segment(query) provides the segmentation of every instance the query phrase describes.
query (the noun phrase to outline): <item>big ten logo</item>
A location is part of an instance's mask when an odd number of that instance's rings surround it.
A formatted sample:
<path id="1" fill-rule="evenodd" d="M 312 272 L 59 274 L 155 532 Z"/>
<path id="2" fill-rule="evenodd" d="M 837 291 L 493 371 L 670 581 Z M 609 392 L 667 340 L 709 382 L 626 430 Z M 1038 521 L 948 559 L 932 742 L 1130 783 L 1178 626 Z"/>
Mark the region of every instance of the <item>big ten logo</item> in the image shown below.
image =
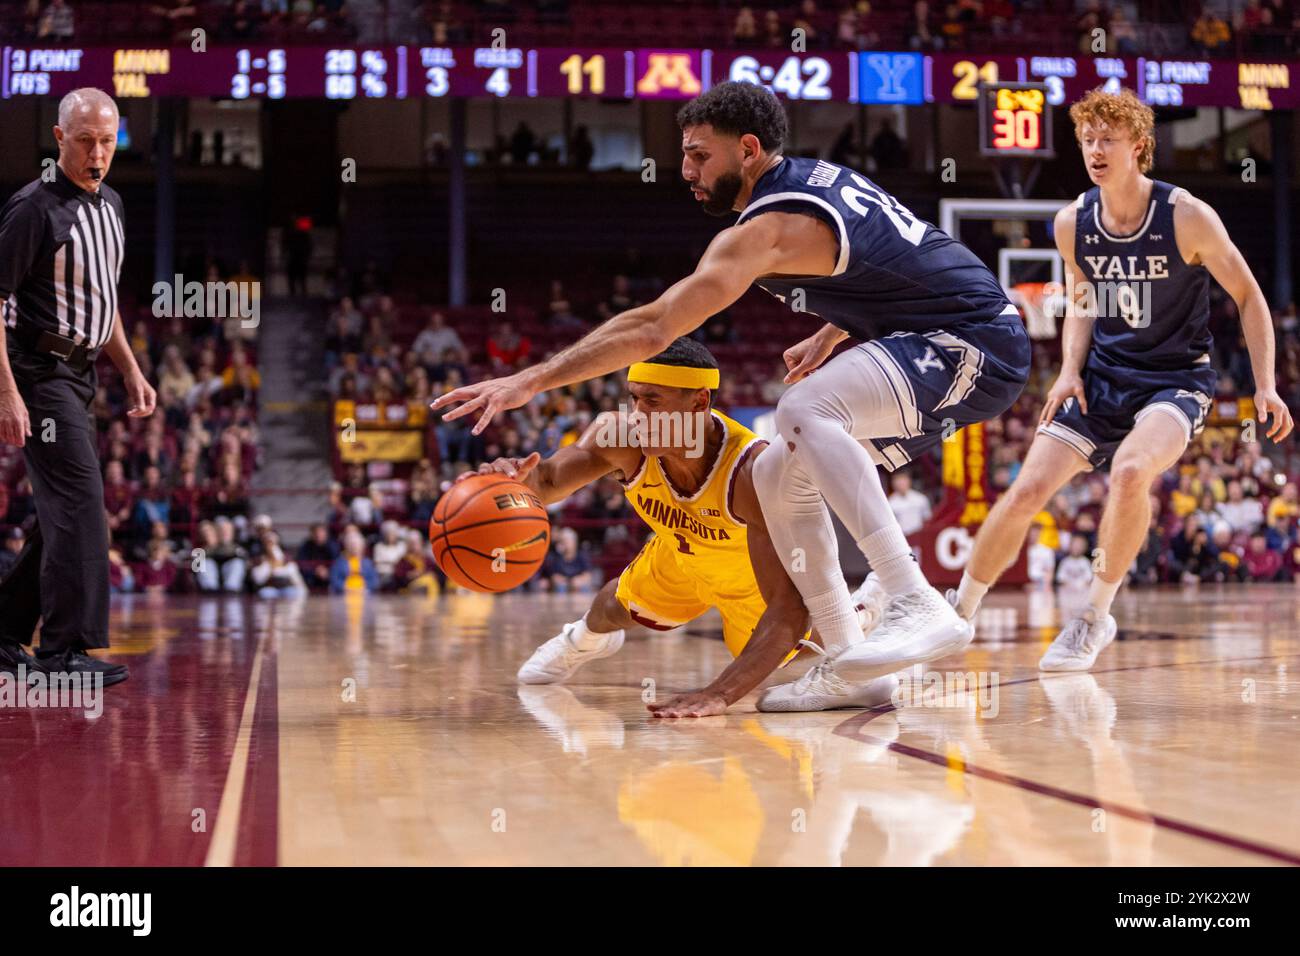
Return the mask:
<path id="1" fill-rule="evenodd" d="M 494 496 L 494 501 L 498 510 L 505 510 L 534 507 L 544 509 L 544 505 L 537 495 L 529 493 L 510 492 Z"/>
<path id="2" fill-rule="evenodd" d="M 967 529 L 961 526 L 955 526 L 942 529 L 935 538 L 935 557 L 940 566 L 948 570 L 962 570 L 968 562 L 973 545 L 973 540 Z"/>
<path id="3" fill-rule="evenodd" d="M 720 517 L 721 513 L 720 509 L 712 508 L 701 508 L 698 512 L 699 517 Z"/>

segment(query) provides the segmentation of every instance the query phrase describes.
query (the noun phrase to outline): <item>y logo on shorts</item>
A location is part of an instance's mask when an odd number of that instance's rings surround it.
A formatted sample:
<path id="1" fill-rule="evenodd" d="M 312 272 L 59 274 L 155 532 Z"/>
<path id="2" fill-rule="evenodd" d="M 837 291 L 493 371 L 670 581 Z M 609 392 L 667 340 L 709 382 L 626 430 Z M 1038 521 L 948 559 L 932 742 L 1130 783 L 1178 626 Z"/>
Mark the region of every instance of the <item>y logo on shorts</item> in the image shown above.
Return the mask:
<path id="1" fill-rule="evenodd" d="M 924 374 L 928 369 L 932 368 L 941 370 L 945 367 L 931 347 L 928 347 L 924 356 L 913 360 L 920 373 Z"/>

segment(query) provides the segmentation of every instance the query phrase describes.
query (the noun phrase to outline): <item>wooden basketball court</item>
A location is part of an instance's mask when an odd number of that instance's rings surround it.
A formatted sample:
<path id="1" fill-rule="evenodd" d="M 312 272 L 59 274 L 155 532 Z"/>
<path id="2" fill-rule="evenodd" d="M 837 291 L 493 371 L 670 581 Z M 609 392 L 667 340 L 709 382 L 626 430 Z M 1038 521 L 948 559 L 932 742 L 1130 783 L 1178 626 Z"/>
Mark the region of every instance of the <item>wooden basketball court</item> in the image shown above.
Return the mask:
<path id="1" fill-rule="evenodd" d="M 99 717 L 68 709 L 0 709 L 0 784 L 11 807 L 0 840 L 0 864 L 316 864 L 1019 865 L 1300 865 L 1300 604 L 1294 587 L 1277 585 L 1125 591 L 1116 603 L 1120 634 L 1091 674 L 1039 676 L 1035 665 L 1072 600 L 1010 589 L 989 596 L 978 642 L 962 657 L 937 663 L 937 677 L 908 672 L 900 707 L 812 714 L 758 714 L 748 698 L 724 717 L 663 722 L 647 715 L 642 697 L 701 686 L 727 661 L 716 620 L 664 635 L 633 631 L 622 653 L 582 670 L 570 686 L 519 687 L 513 673 L 535 646 L 582 613 L 590 597 L 537 595 L 329 598 L 284 602 L 140 596 L 114 599 L 114 656 L 132 666 L 132 679 L 107 691 Z"/>

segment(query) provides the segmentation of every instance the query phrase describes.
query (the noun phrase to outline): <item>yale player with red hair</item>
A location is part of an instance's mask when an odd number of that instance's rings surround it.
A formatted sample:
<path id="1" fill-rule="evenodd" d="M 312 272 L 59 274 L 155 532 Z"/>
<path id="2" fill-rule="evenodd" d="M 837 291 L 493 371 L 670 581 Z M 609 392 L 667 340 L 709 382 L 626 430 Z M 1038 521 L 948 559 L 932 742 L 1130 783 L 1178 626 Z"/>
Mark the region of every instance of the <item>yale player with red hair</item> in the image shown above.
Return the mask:
<path id="1" fill-rule="evenodd" d="M 1145 541 L 1150 521 L 1149 490 L 1155 478 L 1178 461 L 1203 424 L 1218 378 L 1210 359 L 1209 282 L 1212 276 L 1231 295 L 1240 312 L 1256 386 L 1254 400 L 1259 422 L 1271 419 L 1267 437 L 1279 443 L 1292 431 L 1292 417 L 1275 388 L 1275 345 L 1270 311 L 1256 280 L 1213 209 L 1181 188 L 1147 177 L 1154 158 L 1154 115 L 1130 90 L 1111 95 L 1098 88 L 1069 109 L 1092 187 L 1055 216 L 1055 238 L 1070 279 L 1061 371 L 1042 409 L 1038 434 L 1014 483 L 999 499 L 978 532 L 968 566 L 955 596 L 958 613 L 973 620 L 982 596 L 1017 556 L 1033 519 L 1064 484 L 1082 470 L 1109 469 L 1111 481 L 1098 536 L 1100 564 L 1093 579 L 1088 609 L 1065 626 L 1039 663 L 1042 670 L 1087 670 L 1118 629 L 1109 609 L 1125 575 Z"/>

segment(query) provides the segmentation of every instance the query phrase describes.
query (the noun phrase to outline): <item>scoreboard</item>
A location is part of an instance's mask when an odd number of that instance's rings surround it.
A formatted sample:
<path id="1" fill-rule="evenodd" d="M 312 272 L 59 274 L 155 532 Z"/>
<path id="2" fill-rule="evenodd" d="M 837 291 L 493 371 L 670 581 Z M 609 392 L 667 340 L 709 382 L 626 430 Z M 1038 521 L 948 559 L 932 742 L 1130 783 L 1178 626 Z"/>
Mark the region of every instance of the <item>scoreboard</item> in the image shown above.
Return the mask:
<path id="1" fill-rule="evenodd" d="M 329 99 L 475 97 L 590 97 L 616 99 L 688 99 L 724 80 L 754 81 L 786 99 L 874 104 L 977 103 L 981 84 L 1042 83 L 1046 106 L 1059 106 L 1098 86 L 1128 87 L 1153 106 L 1221 106 L 1263 110 L 1300 108 L 1300 61 L 1172 60 L 1095 56 L 978 56 L 957 53 L 857 52 L 641 48 L 360 46 L 356 47 L 262 46 L 245 45 L 206 48 L 0 47 L 0 98 L 61 95 L 80 86 L 97 86 L 119 97 L 215 97 L 245 99 L 322 98 Z"/>

